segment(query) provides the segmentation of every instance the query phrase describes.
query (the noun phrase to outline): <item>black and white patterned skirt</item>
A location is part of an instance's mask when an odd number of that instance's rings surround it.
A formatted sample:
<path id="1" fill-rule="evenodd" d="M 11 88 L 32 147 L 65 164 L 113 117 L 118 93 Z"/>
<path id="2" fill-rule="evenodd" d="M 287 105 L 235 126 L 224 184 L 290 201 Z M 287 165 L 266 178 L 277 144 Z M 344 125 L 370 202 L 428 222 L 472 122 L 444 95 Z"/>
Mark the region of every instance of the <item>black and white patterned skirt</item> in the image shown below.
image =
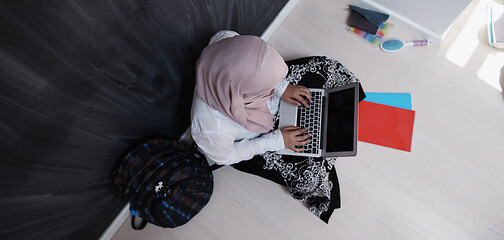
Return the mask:
<path id="1" fill-rule="evenodd" d="M 308 209 L 326 223 L 328 222 L 333 210 L 340 207 L 340 196 L 339 185 L 335 167 L 336 157 L 305 157 L 276 154 L 275 152 L 267 152 L 261 155 L 257 155 L 250 160 L 238 163 L 232 166 L 241 171 L 253 174 L 275 182 L 284 186 L 293 198 L 307 204 Z M 297 59 L 286 62 L 289 68 L 287 79 L 291 84 L 296 85 L 300 84 L 309 88 L 322 88 L 327 89 L 360 81 L 355 76 L 336 60 L 332 60 L 325 57 L 316 56 Z M 360 100 L 364 99 L 365 95 L 360 86 Z M 276 126 L 278 126 L 278 116 L 276 116 Z"/>

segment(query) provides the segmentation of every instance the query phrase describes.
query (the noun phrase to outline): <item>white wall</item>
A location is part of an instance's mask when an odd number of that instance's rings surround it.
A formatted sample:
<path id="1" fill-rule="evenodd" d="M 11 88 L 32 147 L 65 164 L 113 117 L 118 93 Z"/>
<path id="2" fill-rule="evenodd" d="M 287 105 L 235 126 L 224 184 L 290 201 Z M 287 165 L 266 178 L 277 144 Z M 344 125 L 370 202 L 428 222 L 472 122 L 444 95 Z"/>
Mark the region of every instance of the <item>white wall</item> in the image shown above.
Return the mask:
<path id="1" fill-rule="evenodd" d="M 414 31 L 418 38 L 425 38 L 431 40 L 434 44 L 438 44 L 444 37 L 447 31 L 455 20 L 469 4 L 472 0 L 352 0 L 352 4 L 365 8 L 375 10 L 389 14 L 391 23 L 398 24 L 398 27 L 411 27 Z"/>

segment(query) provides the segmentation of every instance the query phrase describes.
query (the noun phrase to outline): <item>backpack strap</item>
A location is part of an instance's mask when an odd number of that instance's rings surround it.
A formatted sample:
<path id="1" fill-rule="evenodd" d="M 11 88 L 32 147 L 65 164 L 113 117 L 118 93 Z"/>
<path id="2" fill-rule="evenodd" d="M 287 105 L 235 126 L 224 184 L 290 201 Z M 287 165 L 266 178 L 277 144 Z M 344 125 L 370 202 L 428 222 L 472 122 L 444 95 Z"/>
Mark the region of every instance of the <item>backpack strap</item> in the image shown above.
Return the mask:
<path id="1" fill-rule="evenodd" d="M 138 227 L 135 220 L 136 216 L 134 215 L 132 215 L 131 220 L 131 225 L 133 229 L 137 230 L 141 230 L 145 228 L 148 222 L 141 218 L 140 217 L 141 221 L 139 226 Z"/>

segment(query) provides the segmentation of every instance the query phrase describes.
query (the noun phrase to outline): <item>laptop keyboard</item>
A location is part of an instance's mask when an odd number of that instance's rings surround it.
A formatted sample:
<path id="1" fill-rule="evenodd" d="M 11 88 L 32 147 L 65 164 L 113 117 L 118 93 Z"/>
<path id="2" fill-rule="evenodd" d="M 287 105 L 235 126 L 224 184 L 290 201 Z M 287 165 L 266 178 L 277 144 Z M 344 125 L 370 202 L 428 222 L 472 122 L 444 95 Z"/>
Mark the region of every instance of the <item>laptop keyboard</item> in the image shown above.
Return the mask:
<path id="1" fill-rule="evenodd" d="M 323 100 L 322 92 L 315 92 L 311 91 L 312 98 L 312 102 L 309 106 L 309 108 L 306 108 L 303 106 L 298 107 L 297 123 L 300 128 L 308 128 L 307 133 L 312 133 L 311 140 L 308 144 L 304 145 L 305 150 L 301 151 L 301 153 L 308 153 L 317 154 L 319 149 L 321 148 L 320 143 L 322 115 L 322 98 Z"/>

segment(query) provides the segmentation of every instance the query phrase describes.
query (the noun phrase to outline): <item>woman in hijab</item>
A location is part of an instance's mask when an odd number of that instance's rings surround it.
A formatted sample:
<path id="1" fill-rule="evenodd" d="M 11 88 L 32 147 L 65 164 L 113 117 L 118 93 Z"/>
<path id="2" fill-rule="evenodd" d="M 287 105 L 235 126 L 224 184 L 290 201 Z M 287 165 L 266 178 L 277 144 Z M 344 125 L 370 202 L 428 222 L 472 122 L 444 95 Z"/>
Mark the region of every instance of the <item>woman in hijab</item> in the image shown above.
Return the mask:
<path id="1" fill-rule="evenodd" d="M 191 134 L 198 147 L 208 158 L 221 165 L 228 165 L 251 159 L 255 155 L 287 148 L 297 151 L 305 150 L 301 147 L 309 142 L 311 134 L 305 134 L 307 129 L 300 129 L 294 126 L 273 130 L 274 116 L 278 109 L 280 99 L 290 103 L 307 107 L 311 100 L 310 92 L 306 87 L 290 85 L 285 78 L 288 72 L 288 68 L 283 59 L 271 45 L 256 36 L 241 36 L 235 32 L 229 31 L 220 31 L 212 37 L 210 43 L 203 51 L 197 63 L 196 80 L 196 90 L 194 96 L 191 114 Z"/>

